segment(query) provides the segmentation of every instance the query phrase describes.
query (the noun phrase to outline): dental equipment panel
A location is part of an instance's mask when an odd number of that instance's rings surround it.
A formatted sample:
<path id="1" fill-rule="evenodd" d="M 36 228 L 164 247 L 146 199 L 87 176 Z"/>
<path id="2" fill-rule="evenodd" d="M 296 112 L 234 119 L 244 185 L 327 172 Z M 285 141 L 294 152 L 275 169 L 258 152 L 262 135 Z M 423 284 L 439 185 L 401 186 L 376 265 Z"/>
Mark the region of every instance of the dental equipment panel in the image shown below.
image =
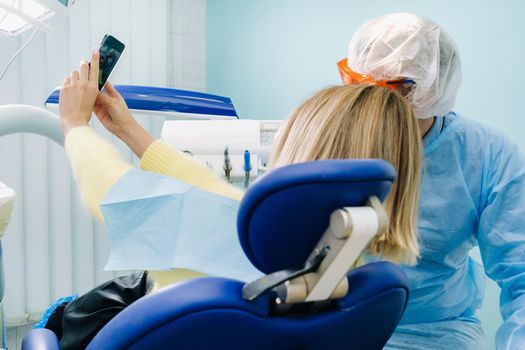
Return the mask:
<path id="1" fill-rule="evenodd" d="M 140 113 L 165 116 L 172 120 L 168 120 L 164 123 L 161 135 L 164 141 L 173 148 L 178 149 L 200 161 L 226 180 L 245 188 L 255 179 L 265 171 L 268 164 L 275 136 L 283 120 L 239 120 L 231 99 L 221 96 L 198 92 L 168 88 L 121 85 L 114 85 L 118 92 L 122 95 L 130 110 Z M 60 88 L 56 88 L 44 103 L 49 110 L 57 111 Z"/>
<path id="2" fill-rule="evenodd" d="M 161 115 L 175 120 L 168 120 L 164 123 L 161 135 L 164 141 L 173 148 L 181 150 L 189 156 L 193 156 L 229 182 L 236 183 L 242 187 L 247 188 L 252 180 L 256 178 L 264 172 L 268 163 L 276 133 L 283 122 L 282 120 L 239 120 L 232 102 L 229 98 L 205 93 L 168 88 L 120 85 L 115 85 L 116 90 L 122 95 L 130 110 L 140 113 L 146 113 L 152 115 Z M 48 109 L 56 110 L 58 105 L 60 90 L 58 87 L 48 98 L 45 104 Z"/>
<path id="3" fill-rule="evenodd" d="M 130 110 L 154 115 L 158 114 L 176 119 L 201 119 L 205 120 L 216 119 L 238 119 L 237 114 L 232 102 L 229 98 L 211 94 L 185 90 L 169 88 L 144 86 L 120 85 L 114 85 L 115 89 L 121 94 Z M 46 107 L 53 111 L 58 111 L 58 106 L 60 91 L 60 86 L 51 93 L 45 103 Z"/>
<path id="4" fill-rule="evenodd" d="M 220 176 L 225 177 L 228 181 L 242 183 L 245 188 L 249 185 L 250 179 L 254 179 L 264 172 L 268 164 L 274 141 L 275 136 L 283 122 L 282 120 L 210 120 L 206 121 L 196 120 L 176 120 L 164 122 L 162 137 L 165 142 L 172 147 L 178 149 L 200 161 Z"/>

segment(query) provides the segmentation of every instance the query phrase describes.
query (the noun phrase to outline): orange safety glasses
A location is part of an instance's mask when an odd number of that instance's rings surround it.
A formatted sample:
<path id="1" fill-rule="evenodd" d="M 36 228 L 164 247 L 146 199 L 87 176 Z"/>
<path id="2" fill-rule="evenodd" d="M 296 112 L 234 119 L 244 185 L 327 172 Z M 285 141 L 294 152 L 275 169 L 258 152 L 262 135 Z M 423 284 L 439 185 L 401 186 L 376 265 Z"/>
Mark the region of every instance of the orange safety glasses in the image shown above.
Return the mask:
<path id="1" fill-rule="evenodd" d="M 414 81 L 409 79 L 387 80 L 375 80 L 371 75 L 360 74 L 353 71 L 349 68 L 347 62 L 347 57 L 337 62 L 338 69 L 342 80 L 345 85 L 356 84 L 368 84 L 397 90 L 401 87 L 407 89 L 411 89 L 415 85 Z"/>

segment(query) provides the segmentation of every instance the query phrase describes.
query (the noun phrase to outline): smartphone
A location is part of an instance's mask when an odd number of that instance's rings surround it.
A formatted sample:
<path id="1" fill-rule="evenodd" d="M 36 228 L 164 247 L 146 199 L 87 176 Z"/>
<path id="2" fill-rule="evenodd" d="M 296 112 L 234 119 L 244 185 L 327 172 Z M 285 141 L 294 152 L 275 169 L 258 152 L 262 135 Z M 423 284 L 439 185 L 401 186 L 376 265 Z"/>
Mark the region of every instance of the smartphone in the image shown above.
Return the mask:
<path id="1" fill-rule="evenodd" d="M 99 52 L 100 56 L 99 69 L 99 76 L 98 85 L 100 91 L 104 86 L 125 49 L 125 45 L 120 41 L 111 35 L 106 34 L 103 38 L 100 45 Z"/>

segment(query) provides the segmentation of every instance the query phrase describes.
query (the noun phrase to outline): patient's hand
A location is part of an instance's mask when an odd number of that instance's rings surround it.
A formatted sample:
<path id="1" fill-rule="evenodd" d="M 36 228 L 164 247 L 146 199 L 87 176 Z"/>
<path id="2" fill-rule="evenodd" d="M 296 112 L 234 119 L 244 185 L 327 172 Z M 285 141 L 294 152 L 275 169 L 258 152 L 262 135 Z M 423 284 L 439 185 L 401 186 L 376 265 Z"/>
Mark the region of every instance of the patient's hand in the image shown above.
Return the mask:
<path id="1" fill-rule="evenodd" d="M 128 108 L 123 98 L 108 81 L 105 85 L 106 94 L 99 92 L 93 110 L 97 117 L 107 130 L 119 138 L 127 144 L 140 159 L 143 154 L 152 142 L 154 142 L 154 138 L 145 130 L 141 126 L 134 118 Z"/>
<path id="2" fill-rule="evenodd" d="M 105 84 L 106 94 L 99 92 L 93 110 L 97 117 L 107 130 L 121 139 L 130 129 L 135 128 L 137 123 L 133 117 L 121 95 L 117 91 L 109 81 Z"/>
<path id="3" fill-rule="evenodd" d="M 66 135 L 74 127 L 87 126 L 91 117 L 93 106 L 97 97 L 98 89 L 98 79 L 92 77 L 98 77 L 99 73 L 99 54 L 96 49 L 92 54 L 91 67 L 84 60 L 81 64 L 80 71 L 73 71 L 71 75 L 64 80 L 62 88 L 60 92 L 59 107 L 61 127 Z"/>

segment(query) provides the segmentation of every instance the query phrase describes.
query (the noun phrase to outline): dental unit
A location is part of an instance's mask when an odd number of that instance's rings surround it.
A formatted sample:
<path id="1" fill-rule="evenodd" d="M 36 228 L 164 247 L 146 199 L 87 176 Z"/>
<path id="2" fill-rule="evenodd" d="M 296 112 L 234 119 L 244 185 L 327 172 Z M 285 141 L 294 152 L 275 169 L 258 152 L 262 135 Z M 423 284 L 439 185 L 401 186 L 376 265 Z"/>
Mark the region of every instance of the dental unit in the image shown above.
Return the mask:
<path id="1" fill-rule="evenodd" d="M 346 348 L 351 345 L 379 349 L 384 345 L 399 321 L 408 298 L 407 282 L 397 266 L 382 262 L 354 269 L 357 259 L 373 238 L 385 229 L 387 221 L 381 202 L 389 191 L 396 172 L 384 161 L 319 161 L 283 167 L 254 182 L 261 175 L 266 172 L 275 136 L 283 120 L 240 120 L 230 98 L 205 93 L 160 87 L 115 85 L 133 113 L 166 117 L 160 137 L 170 146 L 201 162 L 218 175 L 247 191 L 238 211 L 237 227 L 241 249 L 258 271 L 249 282 L 218 277 L 188 281 L 143 298 L 126 309 L 102 329 L 89 345 L 88 349 L 123 349 L 173 347 L 184 349 L 226 348 L 279 349 L 297 348 L 324 349 L 329 340 L 331 348 Z M 0 105 L 0 136 L 18 133 L 38 134 L 63 145 L 64 139 L 56 112 L 61 91 L 57 87 L 43 103 L 47 109 L 24 105 Z M 55 3 L 51 0 L 26 1 L 11 5 L 0 1 L 0 33 L 16 35 L 33 26 L 37 29 L 52 30 L 44 21 L 55 12 L 67 13 L 68 1 Z M 57 335 L 46 329 L 35 329 L 26 336 L 22 345 L 22 350 L 59 349 Z M 0 183 L 0 235 L 4 232 L 13 208 L 14 192 Z M 16 26 L 6 27 L 13 15 L 23 21 Z M 1 335 L 5 349 L 5 327 L 0 309 Z M 4 290 L 2 264 L 0 274 L 0 301 Z M 204 337 L 198 335 L 203 327 L 215 331 Z M 130 319 L 142 319 L 141 323 L 130 323 Z"/>
<path id="2" fill-rule="evenodd" d="M 162 127 L 161 137 L 168 145 L 179 150 L 203 163 L 218 175 L 241 187 L 245 187 L 246 180 L 255 179 L 265 172 L 269 159 L 274 138 L 283 120 L 259 120 L 239 119 L 232 102 L 229 98 L 197 92 L 176 89 L 140 86 L 116 85 L 115 87 L 123 97 L 131 111 L 143 114 L 165 116 L 167 120 Z M 57 88 L 46 101 L 45 106 L 51 111 L 57 112 L 59 89 Z M 247 156 L 245 150 L 249 150 Z"/>
<path id="3" fill-rule="evenodd" d="M 284 167 L 273 172 L 248 188 L 245 198 L 241 204 L 237 223 L 241 245 L 250 261 L 266 275 L 247 283 L 215 277 L 186 282 L 144 298 L 133 307 L 126 308 L 97 335 L 88 348 L 118 349 L 144 347 L 129 339 L 142 336 L 148 347 L 155 348 L 156 339 L 162 339 L 166 346 L 177 343 L 180 348 L 192 349 L 205 348 L 210 341 L 232 349 L 242 343 L 247 346 L 244 336 L 236 340 L 232 330 L 239 329 L 247 336 L 266 339 L 256 346 L 249 340 L 251 349 L 266 349 L 272 344 L 281 344 L 279 349 L 287 349 L 305 341 L 311 344 L 308 349 L 324 349 L 323 333 L 328 326 L 341 333 L 333 348 L 343 348 L 352 344 L 367 344 L 378 349 L 385 343 L 399 320 L 407 300 L 406 281 L 396 266 L 388 263 L 369 264 L 353 270 L 357 259 L 375 236 L 383 231 L 387 221 L 381 201 L 385 196 L 396 173 L 389 164 L 381 161 L 361 161 L 345 160 L 312 162 Z M 161 132 L 165 142 L 200 160 L 219 175 L 245 188 L 266 170 L 274 137 L 282 121 L 239 120 L 229 98 L 175 89 L 134 86 L 116 86 L 133 112 L 168 116 Z M 43 135 L 61 144 L 63 140 L 56 115 L 46 109 L 20 105 L 0 106 L 0 136 L 17 132 L 29 132 Z M 181 305 L 171 303 L 172 308 L 162 311 L 151 305 L 164 305 L 171 294 L 182 302 L 187 299 L 181 295 L 194 295 L 203 300 L 186 300 L 191 310 L 196 303 L 208 304 L 211 316 L 224 303 L 238 305 L 234 319 L 219 311 L 217 322 L 221 332 L 205 340 L 189 336 L 193 331 L 180 338 L 176 330 L 186 329 L 185 322 L 178 321 Z M 24 338 L 23 350 L 56 349 L 56 337 L 48 329 L 36 329 Z M 155 316 L 172 318 L 169 337 L 160 336 Z M 364 322 L 365 313 L 373 321 L 365 326 L 366 331 L 347 334 L 348 330 Z M 128 317 L 150 319 L 137 329 L 129 329 Z M 44 105 L 55 111 L 59 92 L 54 90 Z M 195 290 L 216 290 L 219 294 L 195 294 Z M 282 338 L 281 331 L 287 333 L 300 331 L 293 337 Z M 215 322 L 204 312 L 200 321 Z"/>

